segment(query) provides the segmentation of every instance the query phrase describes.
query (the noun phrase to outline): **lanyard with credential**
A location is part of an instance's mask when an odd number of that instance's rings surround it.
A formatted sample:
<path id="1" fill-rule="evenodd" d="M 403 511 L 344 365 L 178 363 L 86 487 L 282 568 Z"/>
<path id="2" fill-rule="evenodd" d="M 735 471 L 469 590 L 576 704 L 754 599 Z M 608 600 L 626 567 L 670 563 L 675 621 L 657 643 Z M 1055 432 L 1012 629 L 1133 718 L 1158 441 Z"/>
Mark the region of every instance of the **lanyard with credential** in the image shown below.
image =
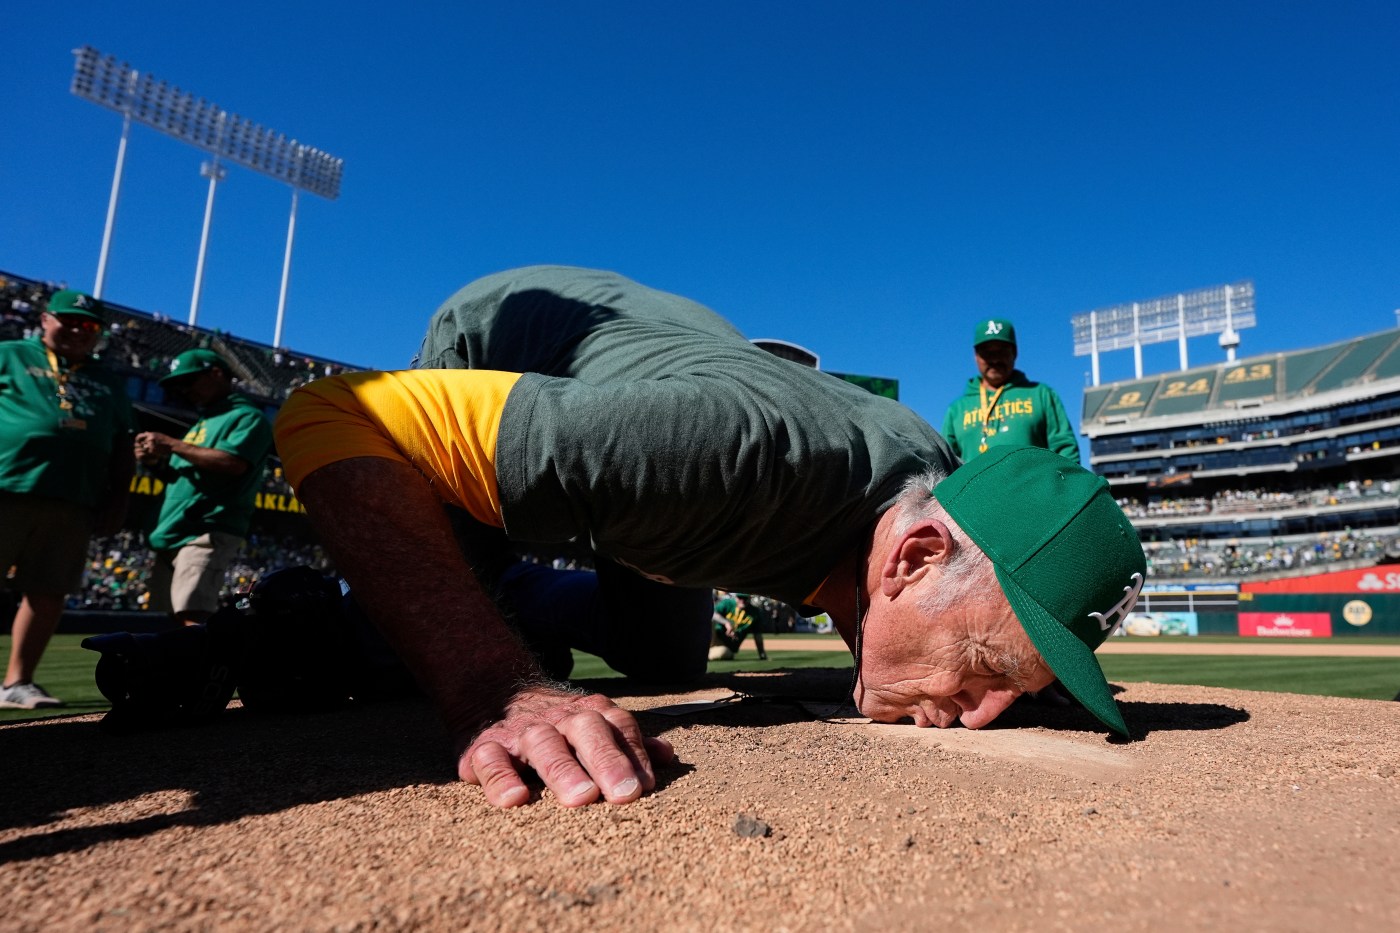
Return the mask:
<path id="1" fill-rule="evenodd" d="M 69 371 L 65 372 L 61 369 L 57 355 L 52 349 L 45 347 L 48 363 L 54 374 L 56 386 L 56 395 L 59 400 L 59 407 L 66 412 L 73 409 L 73 402 L 67 397 L 67 384 L 71 371 L 77 367 L 70 367 Z"/>
<path id="2" fill-rule="evenodd" d="M 83 364 L 79 363 L 72 365 L 65 372 L 60 366 L 57 355 L 52 349 L 45 347 L 48 362 L 54 374 L 56 385 L 56 396 L 59 402 L 59 407 L 65 416 L 62 423 L 62 427 L 77 429 L 86 428 L 86 422 L 73 416 L 74 402 L 68 395 L 68 384 L 70 376 Z"/>
<path id="3" fill-rule="evenodd" d="M 991 413 L 995 408 L 1001 395 L 1007 387 L 1008 383 L 1003 383 L 988 402 L 985 383 L 979 382 L 980 399 L 982 404 L 982 435 L 979 447 L 979 453 L 985 453 L 988 448 L 987 438 L 996 433 L 990 427 Z"/>

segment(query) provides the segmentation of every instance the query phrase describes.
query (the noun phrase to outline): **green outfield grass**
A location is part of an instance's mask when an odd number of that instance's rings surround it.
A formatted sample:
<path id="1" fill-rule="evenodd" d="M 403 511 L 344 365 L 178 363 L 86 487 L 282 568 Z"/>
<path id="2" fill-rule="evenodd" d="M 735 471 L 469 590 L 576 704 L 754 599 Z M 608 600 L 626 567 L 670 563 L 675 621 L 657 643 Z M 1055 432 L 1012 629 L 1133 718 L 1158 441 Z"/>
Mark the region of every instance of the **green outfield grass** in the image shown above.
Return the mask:
<path id="1" fill-rule="evenodd" d="M 64 707 L 35 711 L 0 709 L 0 722 L 104 711 L 110 706 L 97 688 L 93 677 L 98 655 L 79 646 L 79 642 L 86 636 L 76 635 L 56 635 L 45 652 L 35 679 L 53 695 L 65 701 Z M 0 637 L 0 657 L 8 659 L 11 639 L 7 634 Z"/>
<path id="2" fill-rule="evenodd" d="M 1238 689 L 1384 700 L 1392 700 L 1400 691 L 1400 658 L 1264 657 L 1193 655 L 1100 655 L 1098 660 L 1110 681 L 1200 685 Z"/>
<path id="3" fill-rule="evenodd" d="M 1269 657 L 1189 655 L 1100 655 L 1099 659 L 1108 679 L 1121 682 L 1148 681 L 1157 683 L 1214 686 L 1241 689 L 1371 699 L 1392 700 L 1400 690 L 1400 658 L 1343 658 L 1303 656 L 1294 657 Z M 766 638 L 768 661 L 759 661 L 751 645 L 747 643 L 736 660 L 711 662 L 709 670 L 719 672 L 776 670 L 781 668 L 808 667 L 850 668 L 853 659 L 844 651 L 783 651 L 781 638 Z M 597 657 L 576 653 L 574 678 L 619 677 Z M 1394 639 L 1374 639 L 1371 643 L 1394 644 Z M 1241 638 L 1217 638 L 1218 642 L 1240 642 Z"/>
<path id="4" fill-rule="evenodd" d="M 1100 660 L 1109 680 L 1124 682 L 1145 681 L 1383 700 L 1392 700 L 1400 690 L 1400 658 L 1334 658 L 1305 656 L 1306 644 L 1298 644 L 1299 656 L 1101 655 Z M 0 710 L 0 722 L 103 711 L 109 706 L 96 687 L 93 676 L 98 654 L 79 647 L 80 635 L 56 635 L 44 657 L 36 679 L 67 706 L 43 711 Z M 850 668 L 852 658 L 844 651 L 784 651 L 784 636 L 766 638 L 769 661 L 759 661 L 751 643 L 746 643 L 737 660 L 711 662 L 711 672 L 763 671 L 787 668 Z M 575 653 L 574 679 L 620 677 L 594 656 Z M 1347 643 L 1395 643 L 1394 639 L 1347 639 Z M 9 636 L 0 636 L 0 656 L 8 657 Z M 1239 642 L 1247 639 L 1219 637 L 1208 641 Z"/>

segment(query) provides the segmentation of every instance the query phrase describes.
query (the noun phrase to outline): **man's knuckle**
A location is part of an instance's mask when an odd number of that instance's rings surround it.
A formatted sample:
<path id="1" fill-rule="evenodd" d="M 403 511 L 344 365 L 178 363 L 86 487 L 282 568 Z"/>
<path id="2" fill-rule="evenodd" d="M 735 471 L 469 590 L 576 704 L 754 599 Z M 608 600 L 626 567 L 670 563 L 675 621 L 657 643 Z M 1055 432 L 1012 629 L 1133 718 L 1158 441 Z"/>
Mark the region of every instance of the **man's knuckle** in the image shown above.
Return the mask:
<path id="1" fill-rule="evenodd" d="M 592 694 L 579 699 L 579 703 L 586 709 L 592 711 L 602 711 L 612 709 L 618 709 L 611 699 L 598 694 Z"/>
<path id="2" fill-rule="evenodd" d="M 514 774 L 513 769 L 501 761 L 484 761 L 470 762 L 470 781 L 487 789 L 499 786 L 512 778 Z"/>
<path id="3" fill-rule="evenodd" d="M 559 732 L 554 725 L 543 722 L 536 722 L 526 727 L 520 735 L 521 746 L 527 747 L 536 746 L 551 741 Z"/>
<path id="4" fill-rule="evenodd" d="M 553 754 L 540 761 L 530 762 L 538 776 L 547 784 L 553 786 L 574 781 L 581 766 L 568 754 Z"/>

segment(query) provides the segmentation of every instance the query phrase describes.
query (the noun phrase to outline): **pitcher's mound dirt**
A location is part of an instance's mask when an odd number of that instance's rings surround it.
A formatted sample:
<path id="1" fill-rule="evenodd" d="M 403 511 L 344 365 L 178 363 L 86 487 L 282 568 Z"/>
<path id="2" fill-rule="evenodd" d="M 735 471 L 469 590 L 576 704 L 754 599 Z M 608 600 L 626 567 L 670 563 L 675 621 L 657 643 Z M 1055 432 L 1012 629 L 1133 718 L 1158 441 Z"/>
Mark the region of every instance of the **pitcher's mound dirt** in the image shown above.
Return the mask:
<path id="1" fill-rule="evenodd" d="M 713 677 L 707 689 L 684 695 L 634 695 L 622 681 L 607 684 L 623 705 L 641 712 L 644 727 L 673 741 L 683 763 L 665 771 L 656 793 L 631 806 L 563 810 L 547 797 L 512 812 L 486 807 L 477 788 L 453 782 L 441 732 L 427 707 L 409 701 L 304 717 L 256 718 L 236 707 L 206 728 L 119 738 L 101 733 L 93 716 L 0 727 L 0 753 L 7 779 L 0 797 L 0 930 L 262 929 L 701 930 L 1109 930 L 1184 929 L 1395 930 L 1400 922 L 1400 704 L 1147 684 L 1129 684 L 1119 696 L 1137 740 L 1115 742 L 1081 711 L 1019 704 L 984 732 L 870 725 L 833 706 L 847 686 L 843 671 Z M 738 690 L 758 698 L 705 706 Z"/>

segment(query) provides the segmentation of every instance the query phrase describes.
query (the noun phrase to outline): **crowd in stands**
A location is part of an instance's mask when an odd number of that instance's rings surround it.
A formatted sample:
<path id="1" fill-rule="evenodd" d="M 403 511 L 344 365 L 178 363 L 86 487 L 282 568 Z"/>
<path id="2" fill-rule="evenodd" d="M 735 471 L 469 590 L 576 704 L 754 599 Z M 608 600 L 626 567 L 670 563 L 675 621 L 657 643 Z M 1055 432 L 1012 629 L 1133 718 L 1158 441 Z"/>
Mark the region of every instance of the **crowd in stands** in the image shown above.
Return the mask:
<path id="1" fill-rule="evenodd" d="M 78 610 L 139 611 L 146 609 L 149 599 L 148 586 L 153 558 L 141 535 L 132 530 L 123 530 L 114 535 L 94 539 L 90 545 L 88 567 L 82 587 L 69 597 L 68 608 Z M 310 566 L 331 573 L 329 560 L 321 548 L 296 537 L 253 534 L 248 540 L 241 554 L 228 569 L 221 593 L 221 601 L 226 601 L 247 590 L 262 575 L 283 567 Z"/>
<path id="2" fill-rule="evenodd" d="M 1245 539 L 1214 540 L 1180 539 L 1163 542 L 1145 542 L 1149 580 L 1249 577 L 1270 573 L 1324 572 L 1330 566 L 1349 562 L 1374 563 L 1383 559 L 1397 536 L 1397 529 L 1352 530 L 1256 541 Z M 152 556 L 138 532 L 124 530 L 115 535 L 93 540 L 83 586 L 69 598 L 69 608 L 83 610 L 138 611 L 146 609 Z M 259 576 L 278 568 L 305 565 L 332 572 L 328 558 L 320 547 L 293 536 L 253 535 L 227 574 L 221 596 L 224 600 L 248 589 Z M 771 632 L 795 631 L 799 617 L 793 608 L 765 597 L 753 597 L 762 602 L 774 624 L 764 630 Z M 581 567 L 578 561 L 560 559 L 549 562 L 563 570 Z"/>
<path id="3" fill-rule="evenodd" d="M 348 371 L 343 364 L 315 358 L 286 349 L 249 343 L 221 331 L 202 328 L 172 320 L 168 315 L 139 313 L 111 307 L 108 330 L 97 351 L 109 363 L 137 374 L 158 378 L 173 357 L 186 350 L 198 347 L 215 349 L 235 364 L 243 381 L 242 390 L 255 397 L 278 403 L 296 388 L 314 380 Z M 66 287 L 60 283 L 45 283 L 0 276 L 0 340 L 29 337 L 38 332 L 40 315 L 52 291 Z"/>
<path id="4" fill-rule="evenodd" d="M 1400 485 L 1390 480 L 1375 481 L 1368 479 L 1363 481 L 1354 480 L 1334 486 L 1299 491 L 1275 491 L 1256 488 L 1224 490 L 1208 497 L 1167 496 L 1152 498 L 1146 502 L 1133 498 L 1121 498 L 1117 501 L 1130 518 L 1162 518 L 1196 516 L 1237 516 L 1250 513 L 1283 511 L 1341 505 L 1374 497 L 1393 497 L 1400 489 Z"/>
<path id="5" fill-rule="evenodd" d="M 31 336 L 35 333 L 39 323 L 39 314 L 53 291 L 63 287 L 62 284 L 25 282 L 0 277 L 0 340 L 20 339 Z"/>
<path id="6" fill-rule="evenodd" d="M 1347 563 L 1372 564 L 1386 557 L 1397 537 L 1397 528 L 1366 530 L 1351 530 L 1260 540 L 1241 539 L 1211 540 L 1182 538 L 1164 542 L 1145 542 L 1149 580 L 1204 577 L 1240 578 L 1272 573 L 1283 574 L 1321 573 Z"/>

